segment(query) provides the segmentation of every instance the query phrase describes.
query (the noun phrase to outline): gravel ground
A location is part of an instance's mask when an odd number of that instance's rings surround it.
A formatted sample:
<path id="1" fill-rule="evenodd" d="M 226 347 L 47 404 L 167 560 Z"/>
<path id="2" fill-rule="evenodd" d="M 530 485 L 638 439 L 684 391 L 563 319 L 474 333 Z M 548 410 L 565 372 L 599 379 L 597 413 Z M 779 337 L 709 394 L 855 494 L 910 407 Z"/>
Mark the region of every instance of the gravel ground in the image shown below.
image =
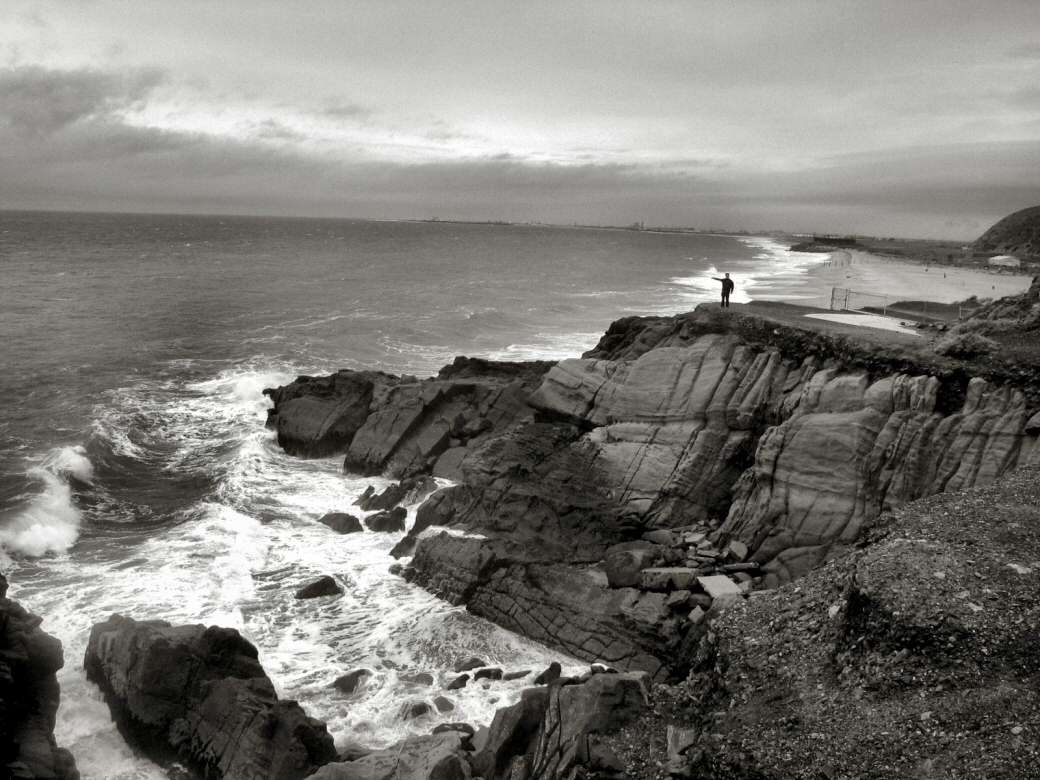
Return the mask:
<path id="1" fill-rule="evenodd" d="M 626 764 L 626 778 L 666 778 L 669 768 L 696 778 L 1040 778 L 1040 470 L 1023 468 L 992 486 L 926 499 L 880 519 L 867 530 L 859 548 L 779 590 L 757 594 L 710 620 L 700 641 L 697 665 L 685 683 L 655 688 L 655 709 L 639 725 L 614 736 L 612 746 Z M 699 738 L 678 761 L 668 765 L 667 726 L 699 729 Z"/>

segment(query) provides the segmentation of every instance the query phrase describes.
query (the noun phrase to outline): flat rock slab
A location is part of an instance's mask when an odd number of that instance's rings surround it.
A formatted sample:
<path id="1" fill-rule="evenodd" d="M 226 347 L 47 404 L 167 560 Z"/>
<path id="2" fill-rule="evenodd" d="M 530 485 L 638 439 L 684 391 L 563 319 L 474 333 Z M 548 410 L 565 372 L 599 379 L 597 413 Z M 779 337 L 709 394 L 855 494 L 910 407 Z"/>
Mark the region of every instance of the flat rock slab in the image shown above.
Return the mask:
<path id="1" fill-rule="evenodd" d="M 729 594 L 740 596 L 742 592 L 739 586 L 732 580 L 728 577 L 723 575 L 707 576 L 697 577 L 696 581 L 706 593 L 714 599 Z"/>

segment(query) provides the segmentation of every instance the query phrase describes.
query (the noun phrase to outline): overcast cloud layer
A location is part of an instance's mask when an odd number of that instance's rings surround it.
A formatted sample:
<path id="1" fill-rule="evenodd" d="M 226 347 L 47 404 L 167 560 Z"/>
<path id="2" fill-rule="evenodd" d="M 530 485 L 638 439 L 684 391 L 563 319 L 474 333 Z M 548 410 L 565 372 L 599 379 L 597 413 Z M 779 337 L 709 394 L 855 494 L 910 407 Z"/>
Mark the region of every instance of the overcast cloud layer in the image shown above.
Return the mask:
<path id="1" fill-rule="evenodd" d="M 1012 210 L 1040 204 L 1040 2 L 840 2 L 400 2 L 27 2 L 8 0 L 0 6 L 0 208 L 203 212 L 387 218 L 449 218 L 761 229 L 815 230 L 969 239 Z"/>

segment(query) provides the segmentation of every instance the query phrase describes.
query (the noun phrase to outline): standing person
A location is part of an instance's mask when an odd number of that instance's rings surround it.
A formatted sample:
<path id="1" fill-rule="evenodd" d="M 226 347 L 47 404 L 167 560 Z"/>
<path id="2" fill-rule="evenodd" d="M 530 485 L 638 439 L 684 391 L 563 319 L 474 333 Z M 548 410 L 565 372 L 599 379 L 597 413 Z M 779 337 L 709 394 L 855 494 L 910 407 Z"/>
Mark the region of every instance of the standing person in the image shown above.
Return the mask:
<path id="1" fill-rule="evenodd" d="M 730 295 L 735 286 L 734 282 L 730 279 L 730 275 L 728 272 L 724 274 L 724 278 L 713 277 L 714 280 L 722 282 L 721 298 L 721 302 L 720 306 L 728 308 Z"/>

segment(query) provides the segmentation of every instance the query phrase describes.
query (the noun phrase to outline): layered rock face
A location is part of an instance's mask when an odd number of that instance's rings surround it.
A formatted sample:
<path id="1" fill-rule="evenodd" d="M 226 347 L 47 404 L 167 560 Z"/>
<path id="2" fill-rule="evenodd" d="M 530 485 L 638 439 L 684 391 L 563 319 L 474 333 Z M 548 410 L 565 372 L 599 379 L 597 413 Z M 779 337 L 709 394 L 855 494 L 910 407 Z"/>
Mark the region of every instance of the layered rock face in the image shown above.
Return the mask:
<path id="1" fill-rule="evenodd" d="M 55 674 L 64 664 L 61 642 L 40 629 L 41 619 L 6 597 L 8 586 L 7 579 L 0 575 L 0 776 L 26 778 L 58 778 L 62 780 L 78 780 L 79 776 L 73 757 L 67 750 L 57 747 L 53 731 L 60 698 L 60 687 Z"/>
<path id="2" fill-rule="evenodd" d="M 92 628 L 84 662 L 88 678 L 98 684 L 126 741 L 163 766 L 179 760 L 199 777 L 233 780 L 297 780 L 308 776 L 325 764 L 338 758 L 325 724 L 307 716 L 296 702 L 280 700 L 258 660 L 257 650 L 235 630 L 197 625 L 174 626 L 162 621 L 137 621 L 116 615 Z"/>
<path id="3" fill-rule="evenodd" d="M 744 589 L 753 584 L 774 586 L 798 577 L 856 539 L 864 523 L 918 498 L 990 483 L 1011 468 L 1040 459 L 1035 443 L 1040 426 L 1022 393 L 948 371 L 944 374 L 913 373 L 914 362 L 901 357 L 883 360 L 849 343 L 750 317 L 726 317 L 706 308 L 674 318 L 631 318 L 614 324 L 592 353 L 535 370 L 518 365 L 511 378 L 500 364 L 463 363 L 461 373 L 398 386 L 373 407 L 347 450 L 347 469 L 402 477 L 430 471 L 459 483 L 435 494 L 420 509 L 412 538 L 429 526 L 454 525 L 455 533 L 421 533 L 406 577 L 485 617 L 584 659 L 605 660 L 621 669 L 643 669 L 661 679 L 677 672 L 675 650 L 690 627 L 689 600 L 674 594 L 692 587 L 683 566 L 702 576 L 731 573 L 707 562 L 736 550 Z M 675 528 L 683 534 L 639 552 L 615 546 Z M 709 539 L 694 543 L 702 555 L 684 550 L 701 529 Z M 629 566 L 631 576 L 616 576 L 618 565 Z"/>

